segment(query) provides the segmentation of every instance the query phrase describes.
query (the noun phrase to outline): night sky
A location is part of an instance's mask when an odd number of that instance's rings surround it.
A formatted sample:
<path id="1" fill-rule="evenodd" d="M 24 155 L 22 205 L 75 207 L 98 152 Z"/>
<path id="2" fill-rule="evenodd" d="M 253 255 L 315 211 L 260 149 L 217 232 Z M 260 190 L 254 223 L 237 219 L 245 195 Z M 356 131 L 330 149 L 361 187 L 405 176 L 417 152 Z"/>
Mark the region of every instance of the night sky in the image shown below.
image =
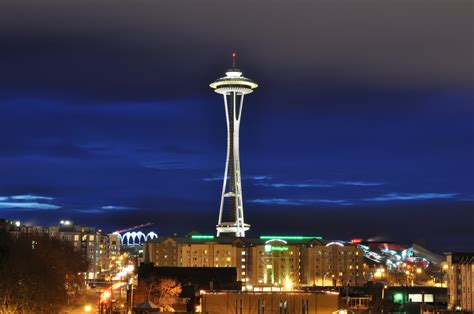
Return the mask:
<path id="1" fill-rule="evenodd" d="M 56 225 L 60 219 L 69 218 L 77 223 L 111 230 L 154 221 L 153 230 L 160 235 L 197 231 L 215 233 L 225 160 L 226 130 L 223 100 L 207 86 L 231 67 L 231 51 L 237 51 L 237 67 L 261 86 L 246 98 L 241 127 L 241 163 L 246 220 L 252 226 L 250 234 L 306 234 L 341 239 L 359 237 L 412 243 L 419 240 L 435 251 L 474 250 L 474 142 L 473 25 L 471 1 L 178 1 L 14 1 L 0 2 L 0 216 L 33 224 Z"/>

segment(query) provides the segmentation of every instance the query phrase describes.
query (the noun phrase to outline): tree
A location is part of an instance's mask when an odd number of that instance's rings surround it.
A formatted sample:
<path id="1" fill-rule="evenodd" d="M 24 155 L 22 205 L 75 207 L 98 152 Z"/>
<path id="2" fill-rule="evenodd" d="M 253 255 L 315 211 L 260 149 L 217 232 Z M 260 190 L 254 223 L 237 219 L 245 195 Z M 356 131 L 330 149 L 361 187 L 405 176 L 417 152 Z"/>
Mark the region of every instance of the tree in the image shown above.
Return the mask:
<path id="1" fill-rule="evenodd" d="M 87 270 L 87 264 L 80 254 L 76 252 L 70 243 L 46 236 L 35 236 L 27 235 L 16 238 L 0 228 L 0 313 L 57 313 L 67 302 L 67 291 L 72 287 L 78 287 L 84 280 L 77 274 Z"/>
<path id="2" fill-rule="evenodd" d="M 177 303 L 177 301 L 182 290 L 181 284 L 177 281 L 173 279 L 169 278 L 158 278 L 151 276 L 147 280 L 143 280 L 139 283 L 138 292 L 139 293 L 146 296 L 146 299 L 151 301 L 157 305 L 161 307 L 166 311 L 173 311 L 172 305 Z"/>

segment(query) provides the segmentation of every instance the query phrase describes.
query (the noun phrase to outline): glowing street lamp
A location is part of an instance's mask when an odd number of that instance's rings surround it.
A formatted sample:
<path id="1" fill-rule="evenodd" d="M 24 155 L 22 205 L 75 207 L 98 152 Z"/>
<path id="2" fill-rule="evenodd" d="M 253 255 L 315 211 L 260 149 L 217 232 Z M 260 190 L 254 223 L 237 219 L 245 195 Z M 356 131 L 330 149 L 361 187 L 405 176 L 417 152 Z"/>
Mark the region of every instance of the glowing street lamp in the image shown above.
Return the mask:
<path id="1" fill-rule="evenodd" d="M 292 290 L 293 290 L 294 283 L 293 282 L 291 279 L 292 278 L 286 277 L 284 281 L 284 286 L 285 290 L 291 291 Z"/>

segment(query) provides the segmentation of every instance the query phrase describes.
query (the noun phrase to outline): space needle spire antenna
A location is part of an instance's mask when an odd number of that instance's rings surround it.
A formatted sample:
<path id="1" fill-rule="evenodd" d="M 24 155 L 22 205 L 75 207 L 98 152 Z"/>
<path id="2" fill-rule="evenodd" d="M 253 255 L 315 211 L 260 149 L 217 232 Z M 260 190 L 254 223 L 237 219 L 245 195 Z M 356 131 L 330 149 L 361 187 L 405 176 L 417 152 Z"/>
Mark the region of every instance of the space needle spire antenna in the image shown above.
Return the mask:
<path id="1" fill-rule="evenodd" d="M 249 230 L 250 226 L 244 222 L 244 214 L 240 165 L 239 134 L 241 117 L 244 100 L 244 96 L 253 92 L 259 85 L 248 78 L 244 77 L 241 71 L 235 67 L 235 61 L 236 53 L 232 52 L 232 68 L 226 71 L 225 76 L 218 79 L 209 85 L 217 93 L 223 95 L 227 126 L 227 151 L 221 199 L 220 204 L 218 222 L 216 226 L 218 237 L 225 234 L 237 237 L 245 237 L 245 232 Z"/>

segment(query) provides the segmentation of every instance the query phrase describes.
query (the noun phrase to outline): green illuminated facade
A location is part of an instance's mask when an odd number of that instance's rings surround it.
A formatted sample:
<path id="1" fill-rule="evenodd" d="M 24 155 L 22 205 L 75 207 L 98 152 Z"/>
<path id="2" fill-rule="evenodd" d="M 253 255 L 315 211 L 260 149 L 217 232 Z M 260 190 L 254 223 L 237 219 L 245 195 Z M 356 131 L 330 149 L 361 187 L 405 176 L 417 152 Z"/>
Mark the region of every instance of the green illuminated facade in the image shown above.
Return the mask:
<path id="1" fill-rule="evenodd" d="M 273 236 L 268 236 L 264 235 L 266 236 L 260 236 L 260 239 L 263 240 L 274 240 L 278 239 L 285 240 L 292 240 L 296 241 L 309 240 L 320 240 L 324 239 L 320 236 L 281 236 L 283 235 L 278 236 L 278 235 Z"/>

